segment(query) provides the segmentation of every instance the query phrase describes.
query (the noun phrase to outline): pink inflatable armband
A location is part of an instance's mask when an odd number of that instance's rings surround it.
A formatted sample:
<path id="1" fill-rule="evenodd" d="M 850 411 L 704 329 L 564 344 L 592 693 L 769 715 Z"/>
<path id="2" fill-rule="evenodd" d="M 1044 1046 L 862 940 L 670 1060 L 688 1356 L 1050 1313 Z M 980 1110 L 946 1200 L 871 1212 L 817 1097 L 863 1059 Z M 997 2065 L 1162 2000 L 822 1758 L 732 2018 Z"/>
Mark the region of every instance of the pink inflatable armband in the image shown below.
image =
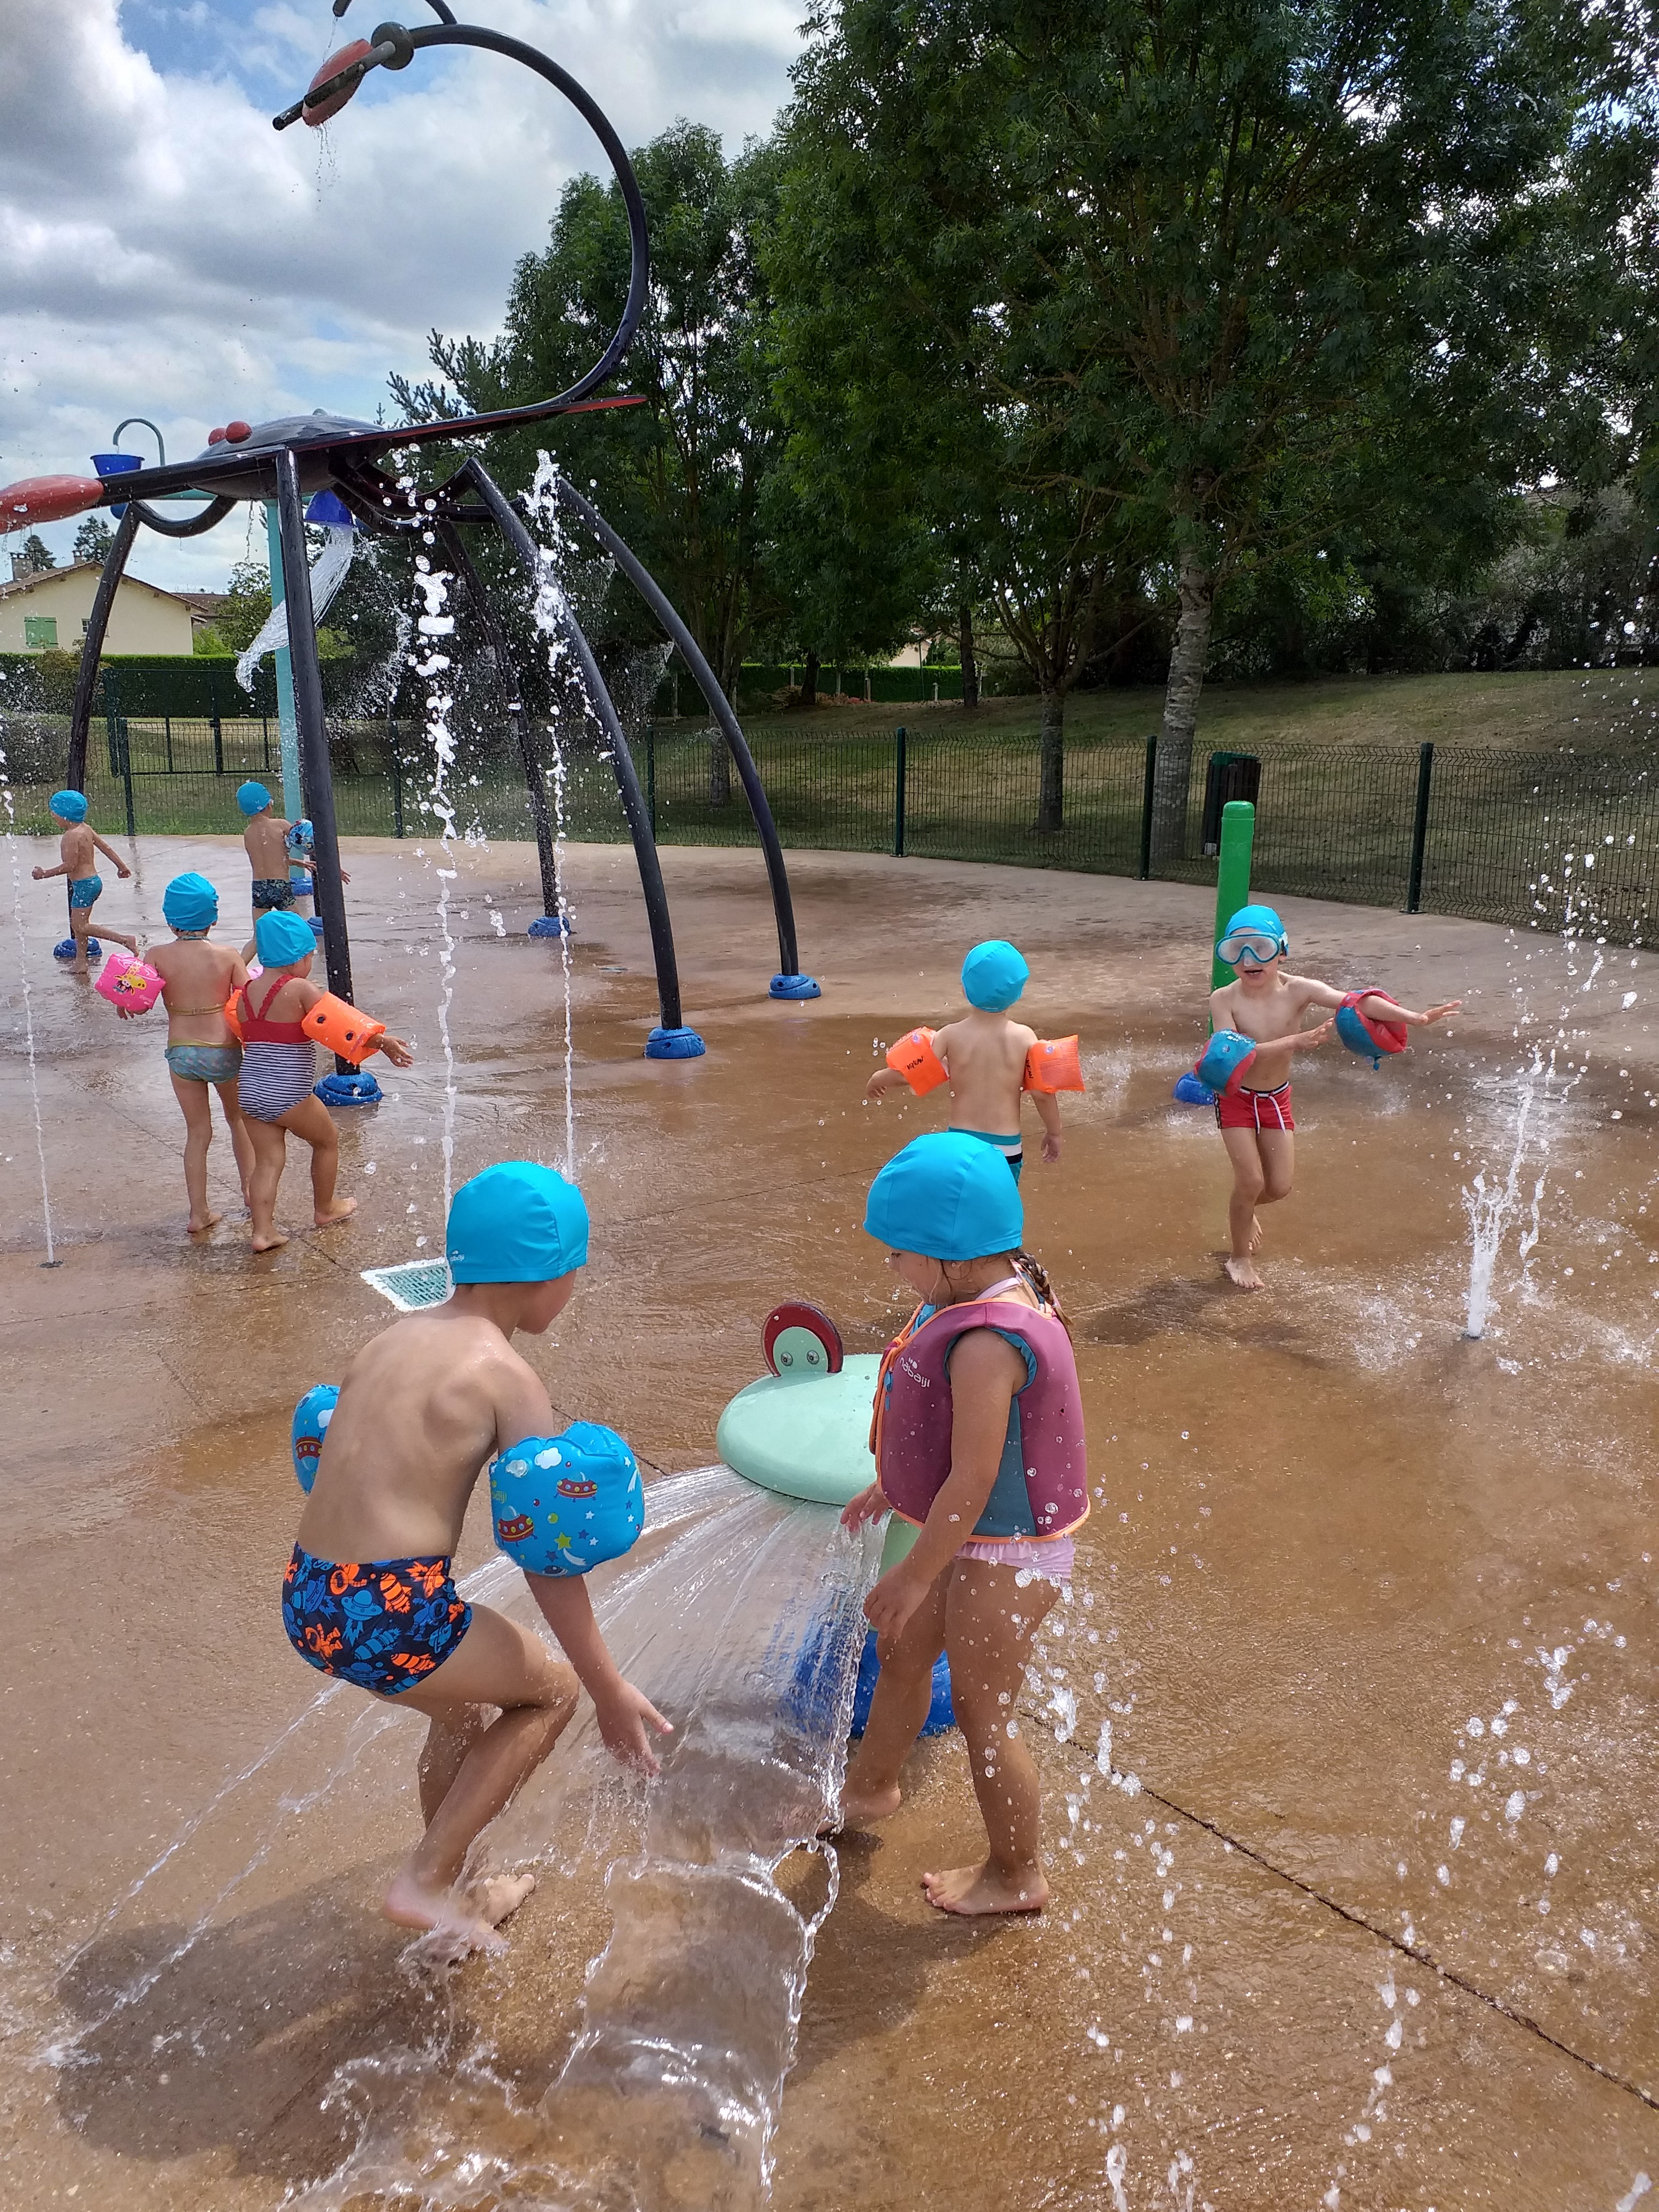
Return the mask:
<path id="1" fill-rule="evenodd" d="M 153 968 L 124 950 L 111 953 L 96 978 L 94 987 L 100 995 L 125 1013 L 139 1013 L 149 1010 L 161 995 L 164 987 L 162 978 Z"/>

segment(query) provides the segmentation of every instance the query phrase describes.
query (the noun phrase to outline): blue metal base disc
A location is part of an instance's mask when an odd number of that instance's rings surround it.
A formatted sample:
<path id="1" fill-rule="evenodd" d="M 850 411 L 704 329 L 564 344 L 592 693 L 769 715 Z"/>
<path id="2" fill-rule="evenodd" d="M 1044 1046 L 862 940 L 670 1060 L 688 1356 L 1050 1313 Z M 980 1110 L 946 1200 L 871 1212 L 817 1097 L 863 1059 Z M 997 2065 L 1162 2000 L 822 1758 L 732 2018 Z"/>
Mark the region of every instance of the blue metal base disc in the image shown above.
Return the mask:
<path id="1" fill-rule="evenodd" d="M 821 988 L 816 980 L 804 974 L 787 975 L 780 972 L 772 976 L 769 988 L 769 996 L 774 1000 L 806 1000 L 821 997 Z"/>
<path id="2" fill-rule="evenodd" d="M 359 1070 L 348 1075 L 336 1072 L 325 1076 L 314 1087 L 314 1094 L 330 1106 L 360 1106 L 380 1102 L 383 1095 L 376 1079 L 370 1073 Z"/>
<path id="3" fill-rule="evenodd" d="M 58 942 L 53 948 L 53 957 L 62 961 L 72 961 L 76 956 L 76 949 L 74 939 L 70 936 Z M 88 938 L 87 951 L 89 957 L 100 957 L 102 953 L 101 943 L 96 938 Z"/>
<path id="4" fill-rule="evenodd" d="M 1213 1105 L 1217 1095 L 1193 1073 L 1186 1073 L 1180 1077 L 1174 1087 L 1172 1096 L 1176 1102 L 1191 1105 Z"/>
<path id="5" fill-rule="evenodd" d="M 879 1667 L 877 1656 L 877 1637 L 873 1628 L 867 1635 L 860 1662 L 850 1730 L 854 1736 L 862 1735 L 866 1726 Z M 929 1712 L 920 1734 L 924 1737 L 936 1735 L 955 1728 L 948 1661 L 942 1652 L 934 1663 Z"/>
<path id="6" fill-rule="evenodd" d="M 651 1031 L 645 1047 L 645 1057 L 655 1060 L 684 1060 L 703 1055 L 707 1048 L 704 1042 L 695 1030 L 686 1026 L 671 1029 L 657 1026 Z"/>
<path id="7" fill-rule="evenodd" d="M 320 917 L 313 915 L 309 920 L 309 925 L 315 937 L 320 941 L 325 934 L 325 926 Z"/>
<path id="8" fill-rule="evenodd" d="M 535 920 L 528 926 L 527 935 L 532 938 L 556 938 L 570 934 L 570 923 L 568 916 L 544 914 Z"/>

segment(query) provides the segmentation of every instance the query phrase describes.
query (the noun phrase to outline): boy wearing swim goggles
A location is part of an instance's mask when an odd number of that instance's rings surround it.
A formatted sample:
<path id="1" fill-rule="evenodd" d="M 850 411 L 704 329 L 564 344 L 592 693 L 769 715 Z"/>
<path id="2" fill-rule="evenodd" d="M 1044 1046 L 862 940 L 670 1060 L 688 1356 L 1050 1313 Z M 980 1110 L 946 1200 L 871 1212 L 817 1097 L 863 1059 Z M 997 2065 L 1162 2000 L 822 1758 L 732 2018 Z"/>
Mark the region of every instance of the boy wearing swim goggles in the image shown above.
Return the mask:
<path id="1" fill-rule="evenodd" d="M 1235 969 L 1235 981 L 1211 993 L 1210 1012 L 1214 1031 L 1232 1030 L 1253 1041 L 1258 1048 L 1248 1065 L 1249 1081 L 1216 1097 L 1216 1115 L 1235 1176 L 1229 1211 L 1230 1252 L 1223 1265 L 1229 1278 L 1242 1290 L 1264 1286 L 1254 1259 L 1262 1240 L 1258 1207 L 1286 1199 L 1293 1185 L 1294 1133 L 1291 1073 L 1293 1054 L 1323 1043 L 1348 995 L 1327 982 L 1291 973 L 1284 965 L 1289 945 L 1283 922 L 1272 908 L 1255 903 L 1235 913 L 1216 948 L 1218 957 Z M 1355 1003 L 1360 1016 L 1400 1027 L 1435 1023 L 1460 1009 L 1460 1000 L 1418 1012 L 1400 1006 L 1383 994 L 1369 993 Z M 1311 1027 L 1304 1026 L 1309 1013 L 1322 1009 L 1326 1018 Z"/>

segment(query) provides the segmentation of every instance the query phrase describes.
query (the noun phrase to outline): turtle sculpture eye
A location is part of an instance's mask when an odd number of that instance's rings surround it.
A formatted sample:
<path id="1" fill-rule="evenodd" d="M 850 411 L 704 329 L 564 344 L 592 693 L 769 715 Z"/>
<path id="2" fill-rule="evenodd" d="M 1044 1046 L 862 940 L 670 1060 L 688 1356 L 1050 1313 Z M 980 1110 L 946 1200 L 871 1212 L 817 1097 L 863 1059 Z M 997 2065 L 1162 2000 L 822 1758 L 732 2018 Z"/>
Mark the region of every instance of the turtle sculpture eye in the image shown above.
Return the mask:
<path id="1" fill-rule="evenodd" d="M 843 1350 L 838 1331 L 830 1317 L 814 1306 L 792 1302 L 775 1310 L 763 1326 L 763 1342 L 769 1364 L 775 1375 L 802 1377 L 835 1374 L 842 1369 Z"/>

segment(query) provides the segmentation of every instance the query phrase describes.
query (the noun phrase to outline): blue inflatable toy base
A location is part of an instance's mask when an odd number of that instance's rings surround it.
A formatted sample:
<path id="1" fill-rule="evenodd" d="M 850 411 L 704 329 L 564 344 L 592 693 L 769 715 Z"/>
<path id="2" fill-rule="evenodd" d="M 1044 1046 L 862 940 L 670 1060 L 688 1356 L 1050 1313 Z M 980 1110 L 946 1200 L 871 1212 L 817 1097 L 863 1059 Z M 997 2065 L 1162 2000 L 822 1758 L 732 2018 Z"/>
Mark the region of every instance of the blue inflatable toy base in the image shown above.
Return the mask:
<path id="1" fill-rule="evenodd" d="M 785 1000 L 807 1000 L 821 997 L 821 988 L 816 980 L 805 974 L 788 975 L 779 973 L 773 975 L 769 987 L 769 994 L 771 999 Z"/>
<path id="2" fill-rule="evenodd" d="M 53 957 L 61 961 L 69 961 L 76 957 L 76 946 L 72 936 L 58 942 L 53 948 Z M 89 937 L 87 945 L 87 951 L 89 957 L 96 958 L 102 957 L 102 945 L 97 939 Z"/>
<path id="3" fill-rule="evenodd" d="M 362 1106 L 380 1102 L 383 1095 L 376 1079 L 366 1071 L 358 1070 L 347 1075 L 335 1071 L 323 1078 L 314 1087 L 314 1094 L 330 1106 Z"/>
<path id="4" fill-rule="evenodd" d="M 645 1047 L 645 1057 L 654 1060 L 683 1060 L 702 1056 L 707 1049 L 705 1042 L 695 1030 L 687 1026 L 671 1029 L 657 1026 L 651 1030 Z"/>
<path id="5" fill-rule="evenodd" d="M 1176 1102 L 1189 1105 L 1214 1105 L 1217 1093 L 1189 1070 L 1179 1078 L 1173 1089 L 1172 1096 Z"/>
<path id="6" fill-rule="evenodd" d="M 861 1736 L 866 1726 L 879 1668 L 875 1630 L 869 1631 L 860 1661 L 850 1730 L 852 1736 Z M 949 1731 L 956 1727 L 947 1657 L 941 1653 L 933 1668 L 931 1700 L 928 1713 L 921 1732 L 925 1738 Z"/>
<path id="7" fill-rule="evenodd" d="M 325 926 L 320 917 L 314 915 L 309 918 L 309 925 L 315 938 L 320 942 L 325 935 Z"/>
<path id="8" fill-rule="evenodd" d="M 570 925 L 568 916 L 544 914 L 532 921 L 527 929 L 527 935 L 533 939 L 556 938 L 571 934 Z"/>

